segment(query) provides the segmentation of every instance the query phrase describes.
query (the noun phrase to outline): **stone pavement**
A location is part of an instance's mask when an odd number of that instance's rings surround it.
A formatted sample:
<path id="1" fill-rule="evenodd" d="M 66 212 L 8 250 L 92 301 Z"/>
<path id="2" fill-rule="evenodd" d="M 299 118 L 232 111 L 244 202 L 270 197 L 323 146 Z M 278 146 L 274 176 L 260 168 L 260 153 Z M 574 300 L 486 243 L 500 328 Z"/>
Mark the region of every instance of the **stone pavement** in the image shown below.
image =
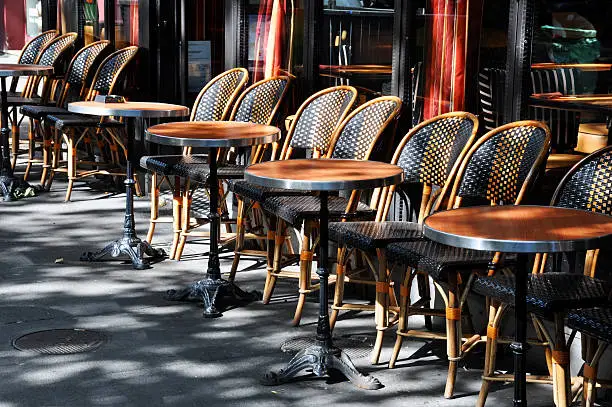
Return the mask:
<path id="1" fill-rule="evenodd" d="M 201 277 L 205 264 L 206 241 L 188 245 L 183 261 L 164 260 L 147 270 L 138 271 L 115 259 L 99 263 L 79 262 L 80 252 L 97 249 L 121 234 L 124 194 L 109 194 L 88 188 L 85 183 L 77 183 L 71 203 L 63 203 L 66 182 L 58 178 L 50 192 L 12 203 L 0 203 L 0 406 L 152 406 L 165 405 L 250 406 L 421 406 L 474 406 L 479 388 L 483 350 L 478 351 L 459 369 L 456 399 L 446 400 L 442 397 L 446 375 L 444 344 L 407 340 L 396 369 L 386 368 L 395 335 L 391 330 L 386 340 L 380 366 L 370 366 L 368 355 L 374 332 L 372 313 L 344 315 L 338 322 L 334 335 L 354 346 L 355 364 L 362 370 L 379 378 L 385 387 L 376 391 L 359 390 L 346 381 L 312 378 L 276 387 L 263 387 L 258 381 L 267 370 L 281 368 L 292 356 L 280 350 L 286 340 L 312 336 L 315 328 L 317 306 L 314 298 L 306 304 L 302 326 L 293 328 L 289 326 L 296 300 L 295 281 L 279 282 L 274 302 L 266 306 L 258 302 L 230 310 L 218 319 L 202 319 L 200 303 L 169 303 L 161 296 L 166 289 L 179 287 Z M 62 355 L 46 355 L 16 350 L 11 342 L 27 333 L 60 328 L 84 328 L 103 332 L 109 340 L 93 352 Z M 254 262 L 244 261 L 236 282 L 244 289 L 262 289 L 266 272 Z M 552 406 L 552 388 L 545 385 L 529 385 L 530 406 Z M 512 386 L 499 384 L 489 396 L 488 406 L 511 406 Z M 138 230 L 142 238 L 146 232 L 149 200 L 142 198 L 136 201 Z M 170 227 L 161 225 L 154 241 L 156 247 L 168 247 Z M 222 269 L 228 272 L 232 256 L 228 253 L 222 255 Z M 413 325 L 423 325 L 422 318 L 414 318 Z M 531 360 L 544 358 L 534 351 Z M 511 365 L 507 356 L 501 367 Z"/>

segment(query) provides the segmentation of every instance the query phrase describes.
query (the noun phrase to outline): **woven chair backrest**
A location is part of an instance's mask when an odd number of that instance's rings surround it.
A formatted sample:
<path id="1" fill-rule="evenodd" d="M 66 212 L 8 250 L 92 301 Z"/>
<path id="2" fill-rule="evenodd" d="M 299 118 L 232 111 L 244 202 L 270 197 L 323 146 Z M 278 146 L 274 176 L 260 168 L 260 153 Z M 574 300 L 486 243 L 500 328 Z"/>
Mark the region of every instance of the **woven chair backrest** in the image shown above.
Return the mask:
<path id="1" fill-rule="evenodd" d="M 79 50 L 72 60 L 67 70 L 61 96 L 58 100 L 58 105 L 65 108 L 68 103 L 80 100 L 84 95 L 87 83 L 87 79 L 95 62 L 105 48 L 109 45 L 109 41 L 99 41 L 90 44 Z"/>
<path id="2" fill-rule="evenodd" d="M 243 68 L 235 68 L 224 72 L 214 78 L 202 89 L 195 102 L 192 110 L 191 121 L 214 121 L 227 120 L 231 106 L 248 80 L 248 71 Z"/>
<path id="3" fill-rule="evenodd" d="M 340 159 L 349 159 L 368 160 L 377 140 L 388 125 L 397 115 L 401 107 L 401 99 L 391 96 L 387 96 L 374 99 L 360 106 L 346 118 L 336 131 L 331 144 L 332 146 L 331 158 Z"/>
<path id="4" fill-rule="evenodd" d="M 287 138 L 288 146 L 292 149 L 314 150 L 324 155 L 329 149 L 333 134 L 337 127 L 344 119 L 355 102 L 357 92 L 355 88 L 348 86 L 338 86 L 325 89 L 316 93 L 307 99 L 300 107 L 291 126 Z M 287 152 L 285 146 L 282 151 Z"/>
<path id="5" fill-rule="evenodd" d="M 531 121 L 524 121 L 507 124 L 489 132 L 476 142 L 466 156 L 459 170 L 451 196 L 451 205 L 456 206 L 460 205 L 462 200 L 471 201 L 484 201 L 494 204 L 519 204 L 529 186 L 534 179 L 540 166 L 547 154 L 550 144 L 550 132 L 547 126 L 541 122 Z"/>
<path id="6" fill-rule="evenodd" d="M 422 123 L 410 131 L 400 143 L 391 163 L 397 164 L 404 169 L 404 183 L 419 183 L 438 186 L 443 186 L 446 182 L 452 169 L 463 150 L 474 137 L 478 126 L 478 120 L 472 114 L 464 112 L 455 112 L 435 117 Z"/>
<path id="7" fill-rule="evenodd" d="M 135 46 L 130 46 L 114 52 L 104 59 L 97 70 L 93 80 L 93 84 L 86 99 L 91 101 L 97 94 L 106 95 L 111 94 L 113 91 L 121 74 L 127 65 L 135 56 L 139 48 Z"/>
<path id="8" fill-rule="evenodd" d="M 612 215 L 612 146 L 608 146 L 589 155 L 582 160 L 573 167 L 564 178 L 558 187 L 551 202 L 551 205 L 579 209 L 596 212 L 608 215 Z"/>
<path id="9" fill-rule="evenodd" d="M 271 124 L 278 108 L 288 88 L 290 81 L 289 76 L 278 76 L 257 82 L 245 90 L 237 101 L 231 116 L 231 120 L 243 122 L 251 122 L 261 124 Z"/>
<path id="10" fill-rule="evenodd" d="M 18 64 L 34 64 L 39 56 L 42 49 L 59 34 L 54 30 L 49 30 L 36 36 L 23 47 L 18 59 Z M 11 92 L 15 92 L 19 78 L 18 77 L 14 77 L 11 82 L 10 89 Z"/>

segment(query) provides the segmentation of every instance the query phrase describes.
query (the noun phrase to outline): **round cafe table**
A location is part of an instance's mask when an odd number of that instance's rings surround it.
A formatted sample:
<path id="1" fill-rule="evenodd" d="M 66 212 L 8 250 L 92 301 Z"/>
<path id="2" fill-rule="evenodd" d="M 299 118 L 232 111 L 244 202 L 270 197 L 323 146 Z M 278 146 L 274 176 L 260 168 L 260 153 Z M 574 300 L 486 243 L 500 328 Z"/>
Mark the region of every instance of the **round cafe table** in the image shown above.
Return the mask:
<path id="1" fill-rule="evenodd" d="M 2 156 L 0 164 L 0 192 L 2 193 L 4 201 L 11 201 L 17 189 L 24 190 L 29 186 L 25 181 L 17 180 L 14 176 L 10 160 L 9 141 L 10 131 L 8 123 L 8 98 L 6 84 L 6 77 L 33 76 L 33 75 L 42 76 L 47 76 L 53 74 L 53 67 L 49 66 L 18 64 L 0 64 L 0 92 L 1 126 L 0 131 Z"/>
<path id="2" fill-rule="evenodd" d="M 515 340 L 511 345 L 514 355 L 514 406 L 526 406 L 526 353 L 528 346 L 526 339 L 527 316 L 526 301 L 528 266 L 528 254 L 583 251 L 609 246 L 612 242 L 612 217 L 593 212 L 557 207 L 531 206 L 478 206 L 458 209 L 436 213 L 425 219 L 423 228 L 424 236 L 439 243 L 462 248 L 518 254 L 515 297 Z"/>
<path id="3" fill-rule="evenodd" d="M 259 185 L 274 188 L 320 191 L 320 221 L 319 254 L 317 273 L 320 278 L 319 303 L 319 315 L 315 340 L 315 344 L 302 350 L 294 356 L 285 369 L 267 374 L 264 383 L 270 385 L 274 385 L 287 382 L 303 369 L 311 369 L 316 376 L 323 376 L 327 374 L 329 369 L 337 370 L 358 387 L 366 389 L 376 389 L 382 386 L 377 379 L 362 374 L 357 370 L 348 356 L 338 348 L 333 345 L 329 321 L 328 306 L 328 224 L 329 220 L 328 199 L 329 191 L 364 189 L 370 189 L 398 184 L 403 181 L 403 171 L 399 166 L 373 161 L 314 159 L 296 159 L 294 160 L 273 161 L 249 166 L 245 173 L 246 181 Z"/>
<path id="4" fill-rule="evenodd" d="M 220 148 L 245 147 L 272 143 L 280 139 L 280 130 L 276 127 L 252 123 L 224 121 L 200 121 L 196 122 L 176 122 L 162 124 L 150 127 L 146 133 L 147 140 L 154 143 L 165 145 L 184 147 L 204 148 L 208 149 L 210 175 L 208 180 L 211 187 L 209 193 L 209 210 L 208 217 L 210 228 L 208 265 L 206 275 L 204 279 L 194 282 L 181 290 L 167 290 L 166 299 L 177 301 L 188 300 L 194 298 L 201 298 L 204 304 L 204 316 L 209 318 L 221 316 L 219 303 L 225 298 L 229 297 L 233 300 L 254 300 L 259 299 L 258 293 L 247 293 L 241 290 L 233 283 L 222 278 L 220 270 L 219 255 L 220 218 L 218 211 L 219 190 L 215 187 L 218 183 L 217 164 L 217 156 Z"/>
<path id="5" fill-rule="evenodd" d="M 133 201 L 134 189 L 135 184 L 133 166 L 134 158 L 134 138 L 136 134 L 142 136 L 145 123 L 145 119 L 154 118 L 184 117 L 189 115 L 189 108 L 183 106 L 170 104 L 149 102 L 135 102 L 109 103 L 88 101 L 69 103 L 68 108 L 70 112 L 99 116 L 113 116 L 126 118 L 127 123 L 127 143 L 126 178 L 124 182 L 126 190 L 126 205 L 125 209 L 123 233 L 122 237 L 110 243 L 98 252 L 87 252 L 81 257 L 81 261 L 97 261 L 109 254 L 113 257 L 117 257 L 122 254 L 129 256 L 135 269 L 146 269 L 149 265 L 149 261 L 142 256 L 146 254 L 154 258 L 164 257 L 164 251 L 151 248 L 149 243 L 138 238 L 135 229 Z"/>

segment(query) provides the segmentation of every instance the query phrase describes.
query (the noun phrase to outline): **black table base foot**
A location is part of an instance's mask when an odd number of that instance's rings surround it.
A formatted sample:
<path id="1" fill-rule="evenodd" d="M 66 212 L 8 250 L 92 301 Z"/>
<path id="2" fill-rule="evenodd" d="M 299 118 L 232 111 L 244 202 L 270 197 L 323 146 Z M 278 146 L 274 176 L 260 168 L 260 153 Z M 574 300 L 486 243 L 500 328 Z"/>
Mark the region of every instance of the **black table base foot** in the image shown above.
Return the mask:
<path id="1" fill-rule="evenodd" d="M 243 291 L 232 282 L 222 279 L 207 278 L 193 283 L 181 290 L 167 290 L 165 298 L 171 301 L 190 301 L 199 300 L 203 301 L 204 307 L 203 317 L 208 318 L 214 318 L 222 316 L 222 310 L 225 305 L 251 302 L 261 300 L 262 294 L 256 291 L 250 292 Z"/>
<path id="2" fill-rule="evenodd" d="M 361 374 L 355 367 L 349 357 L 340 349 L 324 344 L 313 345 L 301 351 L 293 357 L 286 368 L 281 370 L 277 373 L 271 372 L 265 375 L 262 384 L 271 386 L 289 382 L 301 371 L 307 369 L 311 369 L 314 374 L 319 377 L 328 375 L 328 371 L 333 369 L 345 376 L 351 383 L 360 388 L 368 390 L 375 390 L 384 386 L 374 377 Z"/>
<path id="3" fill-rule="evenodd" d="M 0 192 L 4 201 L 11 201 L 19 199 L 30 196 L 34 196 L 36 189 L 29 185 L 27 182 L 13 176 L 3 175 L 0 178 Z"/>
<path id="4" fill-rule="evenodd" d="M 99 261 L 106 256 L 117 257 L 123 254 L 129 256 L 135 269 L 141 270 L 149 267 L 149 259 L 143 257 L 145 254 L 154 259 L 161 259 L 167 254 L 161 249 L 153 249 L 150 244 L 137 238 L 127 238 L 125 237 L 112 242 L 98 252 L 85 252 L 79 260 L 92 262 Z"/>

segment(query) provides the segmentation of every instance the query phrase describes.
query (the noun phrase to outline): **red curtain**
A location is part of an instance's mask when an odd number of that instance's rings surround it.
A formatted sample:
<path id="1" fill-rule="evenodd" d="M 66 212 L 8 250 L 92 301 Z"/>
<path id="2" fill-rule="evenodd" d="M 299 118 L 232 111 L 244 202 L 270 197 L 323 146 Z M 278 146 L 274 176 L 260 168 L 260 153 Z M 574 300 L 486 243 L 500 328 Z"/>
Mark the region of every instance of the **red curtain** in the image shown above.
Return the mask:
<path id="1" fill-rule="evenodd" d="M 431 24 L 428 29 L 429 35 L 429 49 L 425 60 L 426 72 L 424 98 L 424 119 L 428 119 L 443 113 L 465 109 L 466 71 L 466 63 L 468 31 L 468 16 L 469 0 L 430 0 L 430 8 L 432 15 Z"/>
<path id="2" fill-rule="evenodd" d="M 131 45 L 139 45 L 139 7 L 138 0 L 134 0 L 130 3 L 129 14 L 129 27 L 130 25 L 129 41 Z"/>
<path id="3" fill-rule="evenodd" d="M 277 75 L 282 66 L 282 62 L 284 43 L 286 4 L 286 0 L 261 0 L 256 28 L 255 49 L 255 54 L 253 82 L 266 78 Z"/>

